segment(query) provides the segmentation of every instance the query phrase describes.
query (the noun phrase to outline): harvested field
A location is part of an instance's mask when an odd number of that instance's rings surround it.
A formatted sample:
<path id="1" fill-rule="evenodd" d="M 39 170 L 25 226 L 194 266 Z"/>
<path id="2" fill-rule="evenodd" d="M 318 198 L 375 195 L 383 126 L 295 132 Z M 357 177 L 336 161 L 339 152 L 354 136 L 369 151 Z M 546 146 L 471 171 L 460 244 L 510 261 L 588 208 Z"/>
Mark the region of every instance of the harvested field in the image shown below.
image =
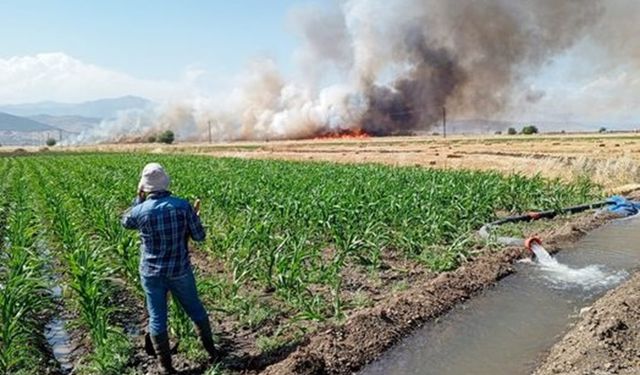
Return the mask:
<path id="1" fill-rule="evenodd" d="M 636 133 L 614 133 L 610 134 L 569 134 L 518 136 L 453 136 L 446 139 L 439 137 L 393 137 L 350 139 L 332 139 L 214 144 L 182 143 L 174 145 L 142 144 L 99 145 L 67 148 L 58 147 L 50 149 L 75 152 L 98 151 L 206 154 L 214 156 L 277 160 L 326 161 L 341 163 L 379 163 L 396 166 L 417 166 L 441 169 L 495 170 L 504 173 L 540 174 L 549 178 L 562 178 L 566 180 L 587 177 L 607 188 L 616 188 L 623 185 L 636 183 L 640 177 L 640 170 L 637 163 L 640 159 L 640 136 Z M 4 148 L 4 152 L 11 152 L 12 148 Z M 35 148 L 28 151 L 39 151 Z"/>

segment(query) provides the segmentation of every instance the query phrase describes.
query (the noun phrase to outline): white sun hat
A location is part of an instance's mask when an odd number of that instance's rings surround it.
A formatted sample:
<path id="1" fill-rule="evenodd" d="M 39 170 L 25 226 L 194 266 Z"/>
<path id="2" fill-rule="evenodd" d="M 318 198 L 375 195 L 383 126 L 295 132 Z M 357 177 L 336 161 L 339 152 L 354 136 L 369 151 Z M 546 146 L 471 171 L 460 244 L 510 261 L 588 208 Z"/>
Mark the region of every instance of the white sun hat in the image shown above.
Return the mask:
<path id="1" fill-rule="evenodd" d="M 160 164 L 156 163 L 149 163 L 143 168 L 140 181 L 138 187 L 139 190 L 149 193 L 154 192 L 166 191 L 168 189 L 170 182 L 170 178 L 167 174 L 164 169 Z"/>

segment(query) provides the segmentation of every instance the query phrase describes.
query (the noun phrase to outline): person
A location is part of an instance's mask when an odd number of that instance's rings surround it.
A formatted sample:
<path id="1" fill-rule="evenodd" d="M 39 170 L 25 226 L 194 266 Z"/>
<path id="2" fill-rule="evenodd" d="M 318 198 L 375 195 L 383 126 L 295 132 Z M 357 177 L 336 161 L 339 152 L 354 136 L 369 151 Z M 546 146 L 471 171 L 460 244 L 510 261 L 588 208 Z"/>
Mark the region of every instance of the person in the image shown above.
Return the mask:
<path id="1" fill-rule="evenodd" d="M 195 241 L 204 241 L 205 232 L 199 217 L 199 200 L 193 208 L 186 200 L 172 196 L 169 190 L 170 178 L 159 163 L 150 163 L 143 168 L 138 188 L 138 194 L 132 206 L 122 216 L 122 225 L 128 229 L 136 229 L 140 232 L 141 246 L 140 273 L 142 286 L 145 294 L 149 320 L 148 328 L 154 349 L 159 358 L 161 373 L 170 374 L 175 372 L 172 363 L 167 325 L 167 297 L 169 290 L 194 323 L 199 336 L 212 361 L 216 359 L 217 355 L 207 312 L 203 306 L 198 295 L 189 256 L 188 247 L 189 238 Z"/>

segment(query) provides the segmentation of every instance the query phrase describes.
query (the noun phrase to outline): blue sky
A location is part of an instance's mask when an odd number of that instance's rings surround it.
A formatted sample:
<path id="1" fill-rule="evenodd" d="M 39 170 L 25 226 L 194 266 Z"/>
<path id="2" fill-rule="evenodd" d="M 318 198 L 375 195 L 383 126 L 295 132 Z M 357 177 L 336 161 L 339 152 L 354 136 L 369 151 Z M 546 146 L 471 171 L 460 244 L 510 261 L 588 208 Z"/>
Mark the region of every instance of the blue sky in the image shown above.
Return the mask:
<path id="1" fill-rule="evenodd" d="M 287 16 L 290 9 L 301 1 L 288 0 L 190 1 L 132 1 L 118 0 L 96 1 L 67 0 L 63 1 L 12 0 L 0 2 L 0 58 L 48 52 L 63 52 L 84 62 L 103 66 L 143 79 L 177 79 L 186 67 L 193 66 L 222 74 L 236 73 L 249 59 L 263 54 L 275 59 L 285 70 L 290 69 L 291 55 L 296 42 L 294 37 L 287 29 Z"/>

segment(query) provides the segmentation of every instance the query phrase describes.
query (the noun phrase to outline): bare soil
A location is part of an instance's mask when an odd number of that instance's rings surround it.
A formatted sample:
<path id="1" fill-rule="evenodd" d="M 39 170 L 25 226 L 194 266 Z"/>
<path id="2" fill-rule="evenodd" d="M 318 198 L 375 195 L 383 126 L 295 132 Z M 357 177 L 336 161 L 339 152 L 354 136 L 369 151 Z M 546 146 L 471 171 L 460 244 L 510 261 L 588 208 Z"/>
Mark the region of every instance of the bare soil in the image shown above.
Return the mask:
<path id="1" fill-rule="evenodd" d="M 548 356 L 534 374 L 539 375 L 564 374 L 569 375 L 577 375 L 590 374 L 596 375 L 607 374 L 640 374 L 640 273 L 634 275 L 629 281 L 609 292 L 590 307 L 582 310 L 580 320 L 563 339 L 552 348 Z"/>
<path id="2" fill-rule="evenodd" d="M 244 374 L 257 374 L 268 367 L 285 359 L 301 345 L 306 345 L 320 327 L 324 327 L 323 323 L 308 321 L 302 321 L 294 323 L 308 331 L 305 336 L 298 339 L 290 338 L 288 343 L 272 351 L 264 352 L 256 344 L 259 337 L 271 336 L 275 332 L 292 323 L 295 318 L 285 307 L 281 309 L 275 308 L 275 313 L 262 323 L 255 327 L 244 327 L 232 314 L 214 311 L 209 311 L 220 350 L 225 354 L 219 359 L 223 367 L 233 373 Z M 342 300 L 346 302 L 354 300 L 356 294 L 364 295 L 371 305 L 386 300 L 399 283 L 410 285 L 415 282 L 421 283 L 436 276 L 416 262 L 397 256 L 396 251 L 389 251 L 382 256 L 383 269 L 373 281 L 368 270 L 349 265 L 343 272 L 343 285 Z M 228 274 L 221 262 L 196 249 L 191 250 L 192 263 L 201 278 L 214 277 L 224 277 Z M 145 354 L 143 337 L 138 337 L 134 356 L 131 366 L 139 373 L 151 375 L 157 374 L 158 369 L 155 359 Z M 203 361 L 191 360 L 178 350 L 174 354 L 174 364 L 177 369 L 181 369 L 180 374 L 202 374 L 211 365 Z M 252 286 L 243 286 L 243 293 L 260 295 L 261 303 L 275 307 L 279 303 L 272 291 L 258 290 L 249 290 Z M 349 314 L 362 308 L 361 306 L 347 306 L 344 313 Z M 329 290 L 317 289 L 316 293 L 330 293 Z M 142 322 L 141 332 L 147 322 Z M 180 344 L 173 341 L 174 346 Z"/>

